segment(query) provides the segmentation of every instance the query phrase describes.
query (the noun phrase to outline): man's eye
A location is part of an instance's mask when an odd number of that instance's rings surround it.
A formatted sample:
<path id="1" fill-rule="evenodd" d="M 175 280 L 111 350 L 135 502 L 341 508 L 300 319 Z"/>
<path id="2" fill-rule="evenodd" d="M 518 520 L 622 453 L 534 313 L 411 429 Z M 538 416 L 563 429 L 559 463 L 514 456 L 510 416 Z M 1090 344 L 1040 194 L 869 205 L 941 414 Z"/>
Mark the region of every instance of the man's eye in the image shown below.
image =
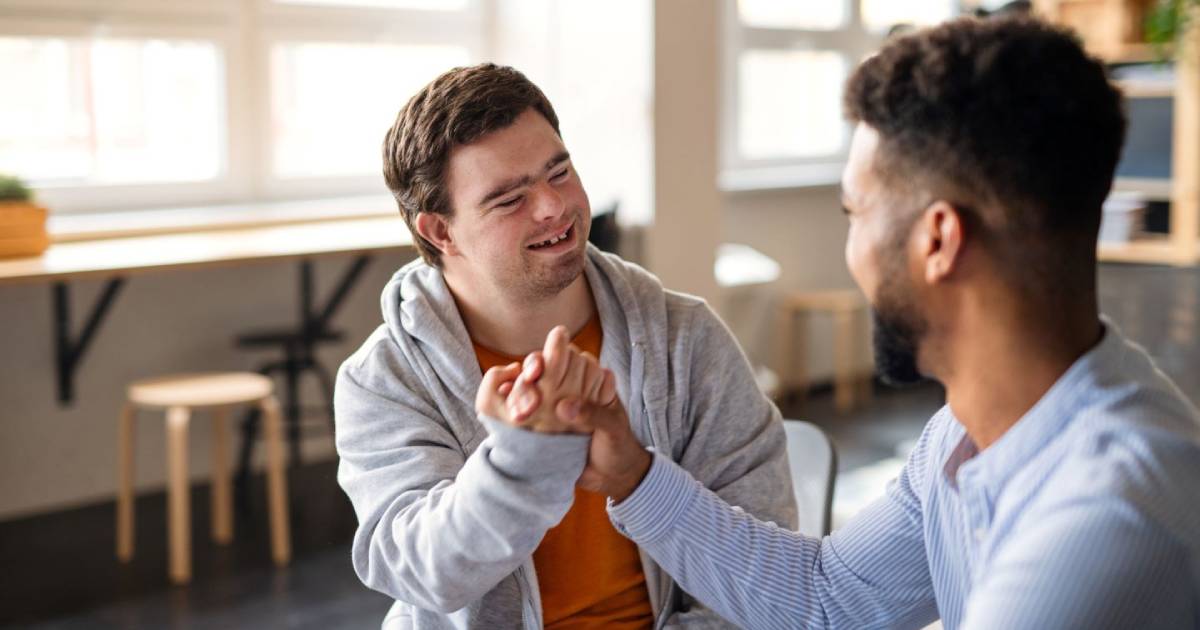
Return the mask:
<path id="1" fill-rule="evenodd" d="M 560 181 L 564 179 L 568 176 L 569 172 L 569 168 L 565 168 L 557 172 L 552 175 L 552 179 L 556 181 Z"/>
<path id="2" fill-rule="evenodd" d="M 499 203 L 496 207 L 505 208 L 512 208 L 519 204 L 522 198 L 519 196 Z"/>

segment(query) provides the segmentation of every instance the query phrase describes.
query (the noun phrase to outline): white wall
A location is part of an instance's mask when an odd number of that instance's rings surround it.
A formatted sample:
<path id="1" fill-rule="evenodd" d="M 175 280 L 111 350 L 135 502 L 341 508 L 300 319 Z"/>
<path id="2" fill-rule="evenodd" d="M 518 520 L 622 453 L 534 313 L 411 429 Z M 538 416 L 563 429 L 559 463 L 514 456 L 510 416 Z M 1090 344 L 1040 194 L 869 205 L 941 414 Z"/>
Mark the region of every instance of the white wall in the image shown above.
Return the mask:
<path id="1" fill-rule="evenodd" d="M 75 403 L 63 409 L 56 400 L 51 291 L 50 284 L 0 285 L 0 413 L 0 519 L 110 499 L 116 488 L 116 419 L 126 383 L 138 378 L 182 371 L 252 369 L 271 354 L 251 353 L 233 348 L 233 336 L 248 329 L 295 322 L 298 271 L 296 263 L 269 263 L 207 270 L 152 273 L 132 277 L 126 283 L 78 370 Z M 335 321 L 335 328 L 347 331 L 347 342 L 329 346 L 319 356 L 332 371 L 380 321 L 378 291 L 404 259 L 396 255 L 379 256 L 365 272 Z M 165 478 L 164 451 L 165 437 L 163 415 L 147 412 L 140 415 L 137 432 L 136 484 L 139 491 L 163 487 Z M 199 417 L 192 426 L 190 459 L 192 478 L 205 478 L 209 469 L 209 426 Z M 77 333 L 101 281 L 72 283 L 74 328 Z M 348 259 L 332 259 L 318 262 L 318 296 L 324 295 Z M 311 456 L 327 458 L 333 449 L 326 430 L 314 416 L 316 438 L 305 442 Z M 310 404 L 320 400 L 319 390 L 311 382 L 304 391 Z"/>
<path id="2" fill-rule="evenodd" d="M 714 301 L 720 296 L 713 273 L 716 248 L 721 238 L 721 196 L 717 188 L 719 45 L 720 0 L 660 0 L 654 3 L 654 77 L 655 93 L 654 116 L 654 163 L 655 215 L 646 235 L 645 260 L 650 270 L 659 275 L 665 286 Z"/>

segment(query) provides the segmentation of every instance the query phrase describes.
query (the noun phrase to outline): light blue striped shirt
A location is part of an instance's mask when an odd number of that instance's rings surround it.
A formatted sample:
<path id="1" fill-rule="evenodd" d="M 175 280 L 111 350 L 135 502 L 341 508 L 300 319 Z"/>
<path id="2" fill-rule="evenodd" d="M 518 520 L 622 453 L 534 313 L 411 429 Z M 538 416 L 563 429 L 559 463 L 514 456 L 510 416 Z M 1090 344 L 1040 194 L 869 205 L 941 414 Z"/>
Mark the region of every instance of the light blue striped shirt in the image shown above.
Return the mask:
<path id="1" fill-rule="evenodd" d="M 988 449 L 979 454 L 948 407 L 931 418 L 903 470 L 882 496 L 843 527 L 823 539 L 807 537 L 756 519 L 725 503 L 660 454 L 636 492 L 609 511 L 615 525 L 655 559 L 690 593 L 730 620 L 748 628 L 835 627 L 840 628 L 921 627 L 941 617 L 946 628 L 1199 628 L 1200 616 L 1200 415 L 1141 349 L 1128 342 L 1107 320 L 1105 339 L 1075 363 L 1024 417 Z"/>

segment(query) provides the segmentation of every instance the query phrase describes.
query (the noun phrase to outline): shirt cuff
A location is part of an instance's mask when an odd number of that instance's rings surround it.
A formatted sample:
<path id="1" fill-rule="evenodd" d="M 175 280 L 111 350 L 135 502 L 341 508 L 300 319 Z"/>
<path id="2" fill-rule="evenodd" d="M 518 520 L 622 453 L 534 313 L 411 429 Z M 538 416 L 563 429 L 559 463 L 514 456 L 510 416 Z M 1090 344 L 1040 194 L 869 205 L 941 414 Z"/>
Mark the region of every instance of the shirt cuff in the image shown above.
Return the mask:
<path id="1" fill-rule="evenodd" d="M 577 478 L 585 466 L 591 435 L 562 433 L 558 434 L 544 433 L 512 426 L 489 416 L 480 414 L 479 419 L 490 434 L 486 441 L 491 445 L 487 457 L 497 469 L 512 477 L 519 478 L 545 477 L 572 473 Z"/>
<path id="2" fill-rule="evenodd" d="M 688 472 L 664 455 L 655 452 L 651 467 L 642 481 L 632 494 L 619 504 L 609 501 L 608 508 L 610 519 L 618 531 L 637 542 L 647 544 L 654 542 L 670 531 L 698 494 L 700 485 Z"/>

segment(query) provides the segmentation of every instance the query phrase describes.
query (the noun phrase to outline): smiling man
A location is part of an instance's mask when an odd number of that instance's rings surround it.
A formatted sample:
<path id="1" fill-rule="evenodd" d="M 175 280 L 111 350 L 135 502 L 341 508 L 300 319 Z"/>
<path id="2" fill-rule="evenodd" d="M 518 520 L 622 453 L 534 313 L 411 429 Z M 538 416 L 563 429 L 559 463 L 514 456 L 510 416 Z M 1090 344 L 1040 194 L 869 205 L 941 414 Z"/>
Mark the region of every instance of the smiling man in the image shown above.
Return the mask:
<path id="1" fill-rule="evenodd" d="M 340 481 L 360 519 L 353 547 L 353 565 L 365 584 L 398 600 L 383 625 L 387 628 L 594 628 L 721 627 L 728 623 L 690 599 L 631 541 L 617 533 L 606 516 L 605 496 L 574 487 L 587 459 L 587 436 L 555 436 L 514 429 L 477 415 L 473 406 L 485 370 L 515 378 L 518 358 L 542 347 L 551 329 L 564 325 L 575 345 L 615 374 L 615 387 L 631 411 L 629 429 L 728 501 L 765 520 L 794 527 L 795 513 L 779 412 L 757 389 L 747 362 L 727 329 L 701 300 L 667 291 L 646 271 L 588 246 L 590 203 L 558 130 L 558 118 L 542 92 L 515 69 L 488 64 L 449 71 L 418 92 L 401 111 L 384 144 L 385 176 L 423 258 L 399 270 L 382 294 L 383 324 L 340 369 L 335 398 Z"/>

